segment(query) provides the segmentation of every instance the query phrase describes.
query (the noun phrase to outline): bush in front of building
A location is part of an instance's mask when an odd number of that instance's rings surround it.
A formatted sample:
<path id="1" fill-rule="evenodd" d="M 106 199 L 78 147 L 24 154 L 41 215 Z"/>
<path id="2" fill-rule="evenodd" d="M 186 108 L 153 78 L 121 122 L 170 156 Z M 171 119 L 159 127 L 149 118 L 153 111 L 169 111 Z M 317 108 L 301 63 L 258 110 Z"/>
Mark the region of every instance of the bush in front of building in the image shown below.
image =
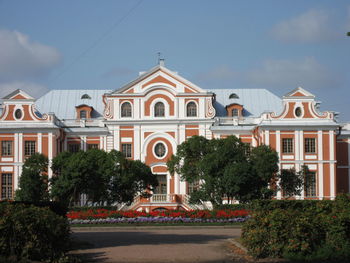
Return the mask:
<path id="1" fill-rule="evenodd" d="M 32 260 L 47 260 L 51 262 L 62 257 L 69 248 L 70 240 L 70 229 L 68 221 L 65 217 L 59 216 L 53 212 L 48 208 L 37 207 L 33 205 L 17 204 L 12 204 L 9 202 L 2 202 L 0 205 L 0 256 L 6 258 L 11 258 L 15 257 L 18 261 L 25 259 Z"/>
<path id="2" fill-rule="evenodd" d="M 338 197 L 335 201 L 321 200 L 323 201 L 309 200 L 302 201 L 288 200 L 284 201 L 280 200 L 267 201 L 267 200 L 255 202 L 252 214 L 252 218 L 243 225 L 242 234 L 242 238 L 243 244 L 247 247 L 250 254 L 258 258 L 271 257 L 283 257 L 294 260 L 319 261 L 321 260 L 338 261 L 350 260 L 350 201 L 349 196 L 343 195 Z"/>

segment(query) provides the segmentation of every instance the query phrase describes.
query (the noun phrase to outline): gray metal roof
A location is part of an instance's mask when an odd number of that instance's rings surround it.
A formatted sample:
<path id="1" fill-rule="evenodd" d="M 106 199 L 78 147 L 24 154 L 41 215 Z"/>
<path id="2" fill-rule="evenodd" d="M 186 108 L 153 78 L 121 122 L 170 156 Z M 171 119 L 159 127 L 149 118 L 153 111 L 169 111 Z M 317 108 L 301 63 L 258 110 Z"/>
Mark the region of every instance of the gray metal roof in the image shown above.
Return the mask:
<path id="1" fill-rule="evenodd" d="M 35 102 L 37 110 L 41 113 L 47 113 L 52 112 L 60 119 L 76 119 L 76 108 L 74 107 L 84 104 L 88 105 L 93 107 L 92 118 L 97 118 L 103 116 L 104 105 L 102 99 L 103 94 L 111 92 L 111 90 L 92 90 L 80 89 L 78 90 L 52 90 L 47 93 L 41 97 Z M 88 94 L 92 99 L 81 99 L 81 95 Z"/>
<path id="2" fill-rule="evenodd" d="M 92 114 L 93 119 L 94 118 L 102 117 L 104 108 L 104 105 L 102 99 L 103 94 L 112 92 L 109 90 L 51 90 L 36 101 L 37 110 L 42 114 L 52 112 L 60 119 L 76 119 L 76 111 L 75 107 L 84 104 L 91 106 L 95 109 Z M 259 117 L 263 112 L 268 111 L 279 113 L 282 111 L 282 99 L 265 89 L 214 89 L 209 91 L 216 94 L 216 101 L 214 104 L 216 111 L 216 116 L 227 116 L 225 107 L 233 103 L 237 103 L 244 106 L 243 116 L 248 117 Z M 229 99 L 230 94 L 235 93 L 240 97 L 237 99 Z M 92 99 L 80 99 L 83 94 L 88 94 Z"/>
<path id="3" fill-rule="evenodd" d="M 281 113 L 283 109 L 282 99 L 265 89 L 213 89 L 209 91 L 216 94 L 216 101 L 213 106 L 215 107 L 216 111 L 216 116 L 222 117 L 223 116 L 227 116 L 227 113 L 225 107 L 233 103 L 237 103 L 243 105 L 243 116 L 248 117 L 258 117 L 264 112 L 276 112 L 276 114 Z M 239 98 L 237 99 L 229 99 L 229 95 L 233 93 L 237 94 Z"/>

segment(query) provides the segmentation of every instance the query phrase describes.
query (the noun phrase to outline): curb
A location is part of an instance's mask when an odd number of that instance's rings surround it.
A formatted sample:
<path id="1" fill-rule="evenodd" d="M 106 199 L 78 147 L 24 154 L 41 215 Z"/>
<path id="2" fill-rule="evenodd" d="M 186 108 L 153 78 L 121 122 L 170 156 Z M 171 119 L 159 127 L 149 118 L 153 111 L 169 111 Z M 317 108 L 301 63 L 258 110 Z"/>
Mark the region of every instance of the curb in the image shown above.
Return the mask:
<path id="1" fill-rule="evenodd" d="M 231 243 L 237 247 L 242 250 L 246 253 L 249 251 L 239 242 L 234 239 L 228 239 Z"/>
<path id="2" fill-rule="evenodd" d="M 185 229 L 241 229 L 241 226 L 113 226 L 109 227 L 109 226 L 104 227 L 92 226 L 90 227 L 71 227 L 71 231 L 74 232 L 84 232 L 91 231 L 95 232 L 98 231 L 105 232 L 110 231 L 133 230 L 164 230 Z"/>

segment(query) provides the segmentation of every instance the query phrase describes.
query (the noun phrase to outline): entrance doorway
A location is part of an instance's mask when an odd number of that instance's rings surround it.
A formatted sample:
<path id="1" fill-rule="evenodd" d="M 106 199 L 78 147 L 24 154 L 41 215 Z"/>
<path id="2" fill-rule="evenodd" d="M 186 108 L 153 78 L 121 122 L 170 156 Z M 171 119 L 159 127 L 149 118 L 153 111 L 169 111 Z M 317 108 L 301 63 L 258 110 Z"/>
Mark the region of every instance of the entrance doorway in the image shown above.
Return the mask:
<path id="1" fill-rule="evenodd" d="M 167 194 L 167 175 L 165 174 L 159 174 L 158 173 L 157 178 L 159 184 L 154 190 L 154 194 Z"/>

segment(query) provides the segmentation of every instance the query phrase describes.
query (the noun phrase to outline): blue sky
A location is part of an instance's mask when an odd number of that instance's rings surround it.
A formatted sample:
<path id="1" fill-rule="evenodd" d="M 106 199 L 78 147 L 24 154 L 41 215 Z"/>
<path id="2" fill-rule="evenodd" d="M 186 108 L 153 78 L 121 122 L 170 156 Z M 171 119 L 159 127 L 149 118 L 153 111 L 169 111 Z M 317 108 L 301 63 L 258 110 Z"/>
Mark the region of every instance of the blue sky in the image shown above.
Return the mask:
<path id="1" fill-rule="evenodd" d="M 345 36 L 350 29 L 350 1 L 294 0 L 219 1 L 187 0 L 169 1 L 165 0 L 91 1 L 92 0 L 58 1 L 36 0 L 31 1 L 7 0 L 0 0 L 0 97 L 19 87 L 37 97 L 51 89 L 116 89 L 137 77 L 139 71 L 148 70 L 157 63 L 157 52 L 161 52 L 167 67 L 203 88 L 265 88 L 280 96 L 297 87 L 301 86 L 317 96 L 318 100 L 322 101 L 321 109 L 341 112 L 340 120 L 350 121 L 349 99 L 350 93 L 350 37 Z"/>

